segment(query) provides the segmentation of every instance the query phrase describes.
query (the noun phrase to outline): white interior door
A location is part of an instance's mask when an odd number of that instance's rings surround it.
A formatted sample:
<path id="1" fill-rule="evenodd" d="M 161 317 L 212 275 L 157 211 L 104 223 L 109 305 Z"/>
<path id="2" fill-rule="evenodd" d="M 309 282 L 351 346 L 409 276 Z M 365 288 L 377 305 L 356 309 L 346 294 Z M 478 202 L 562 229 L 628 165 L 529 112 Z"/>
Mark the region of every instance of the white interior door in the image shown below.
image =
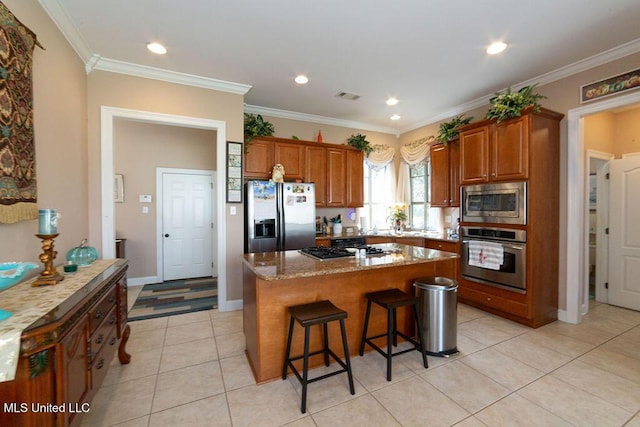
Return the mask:
<path id="1" fill-rule="evenodd" d="M 163 173 L 163 210 L 162 229 L 163 251 L 163 272 L 164 280 L 171 280 L 211 276 L 213 272 L 213 255 L 212 251 L 213 229 L 212 208 L 213 174 Z"/>
<path id="2" fill-rule="evenodd" d="M 639 221 L 640 203 L 640 157 L 635 156 L 610 161 L 610 195 L 609 226 L 610 230 L 609 243 L 609 303 L 615 305 L 640 311 L 640 246 L 640 225 Z"/>

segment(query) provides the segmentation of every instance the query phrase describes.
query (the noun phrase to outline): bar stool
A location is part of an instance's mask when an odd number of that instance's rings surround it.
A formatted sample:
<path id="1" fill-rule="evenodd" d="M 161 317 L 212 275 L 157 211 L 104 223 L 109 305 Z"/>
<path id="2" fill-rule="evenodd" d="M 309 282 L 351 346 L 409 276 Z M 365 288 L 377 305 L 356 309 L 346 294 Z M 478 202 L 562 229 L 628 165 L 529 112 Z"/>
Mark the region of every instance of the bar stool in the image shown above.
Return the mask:
<path id="1" fill-rule="evenodd" d="M 365 294 L 367 301 L 367 306 L 365 319 L 359 351 L 361 357 L 364 353 L 365 344 L 368 344 L 386 358 L 387 362 L 387 373 L 386 377 L 387 381 L 391 381 L 392 375 L 392 357 L 416 350 L 422 354 L 424 367 L 428 368 L 427 356 L 423 345 L 424 341 L 421 328 L 418 312 L 418 306 L 419 300 L 416 296 L 410 295 L 398 289 L 389 289 Z M 409 306 L 413 306 L 413 313 L 415 319 L 419 342 L 405 334 L 397 330 L 396 310 L 398 307 Z M 387 310 L 387 333 L 368 337 L 367 334 L 372 302 Z M 397 347 L 397 337 L 400 336 L 414 345 L 414 347 L 392 353 L 392 345 Z M 372 340 L 383 337 L 387 335 L 387 350 L 386 352 L 376 345 Z"/>
<path id="2" fill-rule="evenodd" d="M 344 321 L 348 313 L 340 309 L 327 300 L 288 307 L 290 319 L 286 351 L 282 375 L 282 380 L 286 380 L 289 366 L 302 385 L 301 413 L 306 413 L 307 384 L 346 372 L 348 376 L 349 385 L 351 395 L 355 394 L 354 386 Z M 308 380 L 309 356 L 324 354 L 324 364 L 329 367 L 329 355 L 343 368 L 339 370 Z M 344 351 L 344 363 L 328 346 L 328 323 L 339 319 Z M 302 355 L 291 357 L 290 353 L 294 326 L 294 320 L 305 328 L 304 345 L 304 351 Z M 323 349 L 309 353 L 309 344 L 310 328 L 314 325 L 323 325 Z M 303 370 L 301 375 L 293 364 L 293 361 L 303 359 Z"/>

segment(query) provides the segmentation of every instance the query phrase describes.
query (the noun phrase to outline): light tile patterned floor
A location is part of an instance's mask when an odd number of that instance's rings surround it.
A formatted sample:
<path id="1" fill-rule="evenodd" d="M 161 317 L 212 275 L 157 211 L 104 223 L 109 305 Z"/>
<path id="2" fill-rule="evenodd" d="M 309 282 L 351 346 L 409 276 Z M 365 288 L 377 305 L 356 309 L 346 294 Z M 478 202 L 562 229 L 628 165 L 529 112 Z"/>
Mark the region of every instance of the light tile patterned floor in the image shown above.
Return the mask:
<path id="1" fill-rule="evenodd" d="M 300 384 L 292 377 L 256 386 L 244 354 L 241 312 L 206 311 L 171 317 L 133 322 L 128 349 L 133 357 L 130 365 L 121 365 L 114 360 L 82 426 L 291 426 L 490 426 L 564 426 L 579 425 L 640 427 L 640 312 L 594 303 L 583 324 L 574 325 L 558 322 L 536 329 L 531 329 L 461 304 L 458 308 L 458 355 L 447 359 L 429 357 L 430 369 L 422 368 L 420 354 L 413 352 L 394 358 L 393 382 L 385 381 L 385 360 L 375 352 L 352 356 L 356 393 L 350 396 L 345 374 L 309 385 L 308 414 L 300 414 Z"/>

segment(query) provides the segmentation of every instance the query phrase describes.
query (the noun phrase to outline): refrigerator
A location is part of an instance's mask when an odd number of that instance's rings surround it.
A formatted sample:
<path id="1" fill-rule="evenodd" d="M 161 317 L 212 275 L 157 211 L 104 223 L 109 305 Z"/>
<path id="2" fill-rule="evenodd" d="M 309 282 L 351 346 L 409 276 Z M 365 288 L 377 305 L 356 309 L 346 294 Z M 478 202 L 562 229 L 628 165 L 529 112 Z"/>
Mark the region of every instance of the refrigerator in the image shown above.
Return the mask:
<path id="1" fill-rule="evenodd" d="M 292 250 L 315 246 L 315 191 L 313 183 L 277 183 L 270 181 L 248 181 L 245 185 L 245 233 L 244 252 L 248 253 Z"/>

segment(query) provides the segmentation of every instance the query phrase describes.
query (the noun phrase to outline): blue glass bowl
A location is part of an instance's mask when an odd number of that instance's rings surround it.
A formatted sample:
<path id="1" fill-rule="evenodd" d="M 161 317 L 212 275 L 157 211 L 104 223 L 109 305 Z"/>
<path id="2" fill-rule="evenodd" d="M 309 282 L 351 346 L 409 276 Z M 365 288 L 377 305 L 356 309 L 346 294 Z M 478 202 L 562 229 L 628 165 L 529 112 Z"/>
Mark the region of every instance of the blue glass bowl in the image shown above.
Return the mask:
<path id="1" fill-rule="evenodd" d="M 24 262 L 8 262 L 4 263 L 0 263 L 0 291 L 6 289 L 19 283 L 24 277 L 28 271 L 37 267 L 36 263 Z"/>

